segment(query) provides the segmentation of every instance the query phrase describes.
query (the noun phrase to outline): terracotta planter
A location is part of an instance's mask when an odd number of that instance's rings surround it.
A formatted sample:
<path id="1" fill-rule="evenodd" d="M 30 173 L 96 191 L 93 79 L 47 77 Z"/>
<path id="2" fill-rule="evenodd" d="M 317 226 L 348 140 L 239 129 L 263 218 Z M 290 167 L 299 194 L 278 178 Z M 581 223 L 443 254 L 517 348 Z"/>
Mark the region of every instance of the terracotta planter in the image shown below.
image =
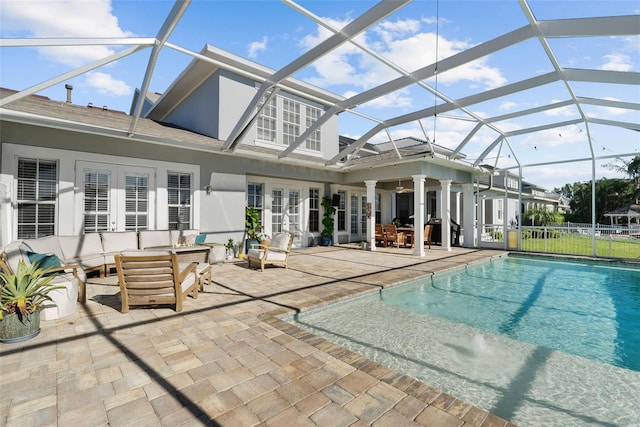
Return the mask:
<path id="1" fill-rule="evenodd" d="M 37 336 L 40 332 L 40 310 L 22 317 L 22 322 L 19 318 L 17 314 L 9 314 L 4 316 L 0 323 L 0 342 L 7 343 L 15 343 L 27 340 Z"/>

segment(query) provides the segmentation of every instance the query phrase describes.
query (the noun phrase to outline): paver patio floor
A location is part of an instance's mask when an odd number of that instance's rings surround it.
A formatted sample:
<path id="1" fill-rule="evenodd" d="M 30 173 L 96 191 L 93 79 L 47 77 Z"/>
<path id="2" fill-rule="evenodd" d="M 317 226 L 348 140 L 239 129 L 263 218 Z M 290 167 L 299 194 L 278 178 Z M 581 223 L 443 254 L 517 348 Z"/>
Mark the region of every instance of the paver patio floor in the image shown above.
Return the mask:
<path id="1" fill-rule="evenodd" d="M 229 262 L 213 266 L 213 283 L 196 299 L 188 298 L 179 314 L 169 307 L 135 308 L 122 315 L 115 285 L 88 283 L 88 301 L 74 315 L 57 321 L 42 322 L 42 332 L 35 338 L 22 343 L 0 345 L 0 426 L 172 426 L 183 425 L 242 426 L 412 426 L 502 426 L 510 424 L 489 413 L 303 331 L 281 320 L 285 316 L 401 283 L 503 253 L 499 251 L 454 248 L 450 253 L 436 248 L 427 251 L 425 257 L 411 256 L 411 249 L 379 248 L 374 252 L 360 250 L 353 246 L 306 248 L 292 252 L 287 270 L 275 266 L 264 271 L 248 269 L 246 262 Z"/>

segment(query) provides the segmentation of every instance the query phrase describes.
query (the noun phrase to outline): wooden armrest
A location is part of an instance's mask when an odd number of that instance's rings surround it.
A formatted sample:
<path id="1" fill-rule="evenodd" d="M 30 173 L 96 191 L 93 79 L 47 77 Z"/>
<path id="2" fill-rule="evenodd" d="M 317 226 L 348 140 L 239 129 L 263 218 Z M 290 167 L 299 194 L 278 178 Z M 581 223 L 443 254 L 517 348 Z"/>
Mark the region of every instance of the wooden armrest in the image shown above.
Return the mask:
<path id="1" fill-rule="evenodd" d="M 192 271 L 195 275 L 196 274 L 196 270 L 198 263 L 196 262 L 191 262 L 190 264 L 183 269 L 180 273 L 180 279 L 181 283 Z"/>

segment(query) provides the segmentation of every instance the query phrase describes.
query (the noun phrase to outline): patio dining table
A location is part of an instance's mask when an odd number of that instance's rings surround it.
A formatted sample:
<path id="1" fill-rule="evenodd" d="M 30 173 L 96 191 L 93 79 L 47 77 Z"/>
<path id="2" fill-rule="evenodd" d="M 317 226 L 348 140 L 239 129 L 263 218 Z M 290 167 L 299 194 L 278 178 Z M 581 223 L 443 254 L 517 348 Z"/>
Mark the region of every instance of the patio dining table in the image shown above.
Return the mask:
<path id="1" fill-rule="evenodd" d="M 209 261 L 210 246 L 204 245 L 199 245 L 184 246 L 157 246 L 146 248 L 149 249 L 167 249 L 176 253 L 179 263 L 188 263 L 193 262 L 204 263 L 208 263 Z"/>
<path id="2" fill-rule="evenodd" d="M 397 231 L 405 234 L 407 240 L 405 242 L 405 248 L 407 243 L 410 243 L 410 247 L 413 248 L 414 244 L 414 228 L 412 227 L 397 227 Z"/>

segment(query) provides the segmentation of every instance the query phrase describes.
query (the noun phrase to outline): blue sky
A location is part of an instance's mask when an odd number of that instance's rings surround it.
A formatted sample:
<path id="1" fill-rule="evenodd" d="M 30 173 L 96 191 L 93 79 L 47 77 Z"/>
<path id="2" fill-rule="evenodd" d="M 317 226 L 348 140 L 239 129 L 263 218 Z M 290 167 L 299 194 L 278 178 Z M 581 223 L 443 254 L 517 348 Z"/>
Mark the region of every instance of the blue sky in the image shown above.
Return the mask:
<path id="1" fill-rule="evenodd" d="M 407 71 L 412 71 L 435 62 L 437 38 L 438 59 L 442 59 L 526 25 L 527 21 L 520 4 L 512 0 L 491 1 L 413 1 L 356 38 L 357 42 L 382 55 Z M 224 1 L 194 0 L 169 38 L 170 43 L 198 53 L 207 43 L 275 69 L 281 68 L 326 37 L 328 32 L 312 20 L 281 1 Z M 172 1 L 69 0 L 65 1 L 0 0 L 1 38 L 48 37 L 155 37 L 173 5 Z M 532 39 L 439 75 L 436 87 L 450 98 L 456 99 L 552 71 L 552 66 L 537 40 Z M 81 48 L 1 48 L 0 53 L 0 86 L 20 90 L 122 49 L 118 46 Z M 341 95 L 350 96 L 399 76 L 395 71 L 351 45 L 343 45 L 294 76 Z M 129 112 L 133 91 L 141 85 L 151 50 L 147 49 L 67 82 L 74 86 L 73 102 L 80 105 L 92 104 Z M 561 67 L 640 72 L 640 37 L 564 38 L 549 41 Z M 509 139 L 519 161 L 527 164 L 544 163 L 590 155 L 583 125 L 574 125 Z M 537 20 L 640 14 L 640 1 L 621 0 L 591 1 L 542 0 L 528 2 Z M 562 82 L 472 106 L 470 110 L 482 117 L 490 117 L 569 98 Z M 412 86 L 358 107 L 357 112 L 381 119 L 391 118 L 442 102 L 420 87 Z M 589 162 L 526 168 L 525 179 L 550 188 L 592 178 Z M 375 5 L 373 1 L 299 1 L 299 5 L 336 27 L 341 27 Z M 593 125 L 590 129 L 596 151 L 606 154 L 640 153 L 640 137 L 637 132 Z M 475 123 L 444 117 L 421 121 L 428 136 L 438 144 L 454 148 Z M 150 91 L 163 92 L 192 59 L 187 55 L 165 48 L 160 55 L 150 87 Z M 577 96 L 601 98 L 640 103 L 640 90 L 637 86 L 573 83 Z M 576 117 L 575 108 L 568 107 L 499 123 L 506 130 L 534 126 Z M 373 121 L 348 113 L 342 113 L 340 125 L 341 134 L 357 138 L 375 125 Z M 640 112 L 592 106 L 585 112 L 590 116 L 640 123 Z M 472 161 L 497 135 L 483 129 L 463 151 Z M 392 137 L 412 136 L 424 138 L 420 124 L 412 123 L 390 129 Z M 500 168 L 514 165 L 514 158 L 505 147 L 493 156 Z M 65 100 L 66 94 L 63 83 L 38 93 L 56 100 Z M 600 165 L 611 160 L 598 163 L 597 176 L 615 176 Z M 372 141 L 385 141 L 387 134 L 375 136 Z M 425 81 L 435 88 L 435 79 Z"/>

